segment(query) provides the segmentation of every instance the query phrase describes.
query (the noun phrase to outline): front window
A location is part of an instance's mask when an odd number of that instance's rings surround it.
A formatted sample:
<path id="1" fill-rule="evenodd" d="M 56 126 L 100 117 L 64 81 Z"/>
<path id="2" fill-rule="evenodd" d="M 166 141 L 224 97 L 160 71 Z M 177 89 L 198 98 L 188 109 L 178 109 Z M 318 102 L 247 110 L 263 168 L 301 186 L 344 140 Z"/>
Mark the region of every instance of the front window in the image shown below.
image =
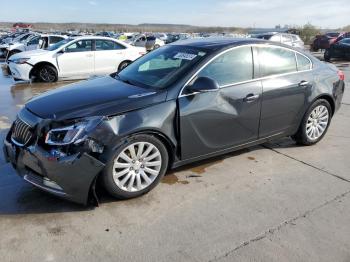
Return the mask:
<path id="1" fill-rule="evenodd" d="M 229 51 L 221 55 L 215 59 L 198 74 L 199 77 L 208 77 L 217 81 L 220 86 L 230 85 L 241 82 L 248 81 L 253 79 L 253 63 L 252 50 L 250 46 L 245 46 L 243 47 L 239 47 Z"/>
<path id="2" fill-rule="evenodd" d="M 195 47 L 175 46 L 165 46 L 165 47 L 155 50 L 132 63 L 118 74 L 118 77 L 123 81 L 125 81 L 146 87 L 157 88 L 164 88 L 177 80 L 182 74 L 186 72 L 205 57 L 207 54 L 207 50 L 203 50 Z"/>

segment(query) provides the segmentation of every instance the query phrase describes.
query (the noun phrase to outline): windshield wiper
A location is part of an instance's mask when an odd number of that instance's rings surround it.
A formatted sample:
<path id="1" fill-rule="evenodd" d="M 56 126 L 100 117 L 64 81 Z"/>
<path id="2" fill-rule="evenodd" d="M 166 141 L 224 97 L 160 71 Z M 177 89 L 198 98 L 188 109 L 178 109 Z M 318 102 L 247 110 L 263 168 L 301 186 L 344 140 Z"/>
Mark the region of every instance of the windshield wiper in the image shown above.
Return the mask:
<path id="1" fill-rule="evenodd" d="M 137 86 L 129 80 L 125 79 L 122 79 L 116 72 L 114 78 L 120 81 L 130 85 Z"/>

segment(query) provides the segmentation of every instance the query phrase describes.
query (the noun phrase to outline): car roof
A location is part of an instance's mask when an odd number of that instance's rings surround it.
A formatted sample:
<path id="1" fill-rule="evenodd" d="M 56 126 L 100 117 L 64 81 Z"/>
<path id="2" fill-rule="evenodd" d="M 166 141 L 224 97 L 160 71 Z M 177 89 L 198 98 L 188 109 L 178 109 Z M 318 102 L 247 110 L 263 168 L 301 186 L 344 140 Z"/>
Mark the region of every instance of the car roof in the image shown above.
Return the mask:
<path id="1" fill-rule="evenodd" d="M 196 47 L 210 49 L 214 50 L 221 49 L 227 47 L 243 45 L 251 44 L 272 43 L 269 41 L 252 38 L 230 38 L 220 37 L 218 38 L 199 38 L 183 40 L 172 43 L 169 45 L 179 45 Z"/>

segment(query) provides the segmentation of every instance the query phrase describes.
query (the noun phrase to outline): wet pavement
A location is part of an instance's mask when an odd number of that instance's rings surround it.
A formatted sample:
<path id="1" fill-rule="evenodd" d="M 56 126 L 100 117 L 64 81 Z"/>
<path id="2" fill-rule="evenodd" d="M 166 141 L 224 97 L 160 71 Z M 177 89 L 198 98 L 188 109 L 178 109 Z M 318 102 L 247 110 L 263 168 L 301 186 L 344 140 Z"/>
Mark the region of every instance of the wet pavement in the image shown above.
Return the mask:
<path id="1" fill-rule="evenodd" d="M 141 198 L 125 201 L 116 201 L 100 189 L 98 193 L 102 200 L 100 208 L 84 207 L 58 199 L 29 185 L 16 176 L 11 166 L 5 162 L 0 152 L 0 254 L 1 261 L 189 261 L 346 261 L 350 256 L 350 182 L 350 164 L 348 157 L 350 150 L 350 94 L 346 91 L 341 109 L 334 118 L 328 133 L 322 142 L 312 147 L 298 147 L 289 139 L 283 139 L 194 164 L 170 172 L 156 189 Z M 0 148 L 3 139 L 17 113 L 30 98 L 46 91 L 65 85 L 70 82 L 59 82 L 55 84 L 27 83 L 17 83 L 0 72 Z M 336 65 L 345 72 L 348 87 L 350 76 L 350 61 L 335 61 Z"/>

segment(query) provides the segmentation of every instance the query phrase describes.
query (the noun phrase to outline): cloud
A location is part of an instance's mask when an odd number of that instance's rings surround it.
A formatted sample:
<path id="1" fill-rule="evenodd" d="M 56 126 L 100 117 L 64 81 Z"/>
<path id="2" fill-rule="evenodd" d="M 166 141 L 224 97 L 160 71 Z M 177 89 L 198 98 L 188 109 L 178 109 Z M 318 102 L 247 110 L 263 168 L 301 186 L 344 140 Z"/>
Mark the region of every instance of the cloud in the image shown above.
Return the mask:
<path id="1" fill-rule="evenodd" d="M 89 4 L 93 6 L 97 6 L 99 4 L 95 1 L 92 0 L 88 2 Z"/>
<path id="2" fill-rule="evenodd" d="M 343 26 L 349 23 L 348 17 L 350 12 L 349 0 L 335 0 L 331 1 L 327 0 L 295 0 L 291 1 L 273 0 L 216 0 L 212 9 L 204 10 L 193 19 L 195 24 L 219 25 L 271 27 L 278 24 L 285 25 L 302 25 L 310 22 L 318 26 L 325 27 L 331 27 L 335 28 Z"/>

